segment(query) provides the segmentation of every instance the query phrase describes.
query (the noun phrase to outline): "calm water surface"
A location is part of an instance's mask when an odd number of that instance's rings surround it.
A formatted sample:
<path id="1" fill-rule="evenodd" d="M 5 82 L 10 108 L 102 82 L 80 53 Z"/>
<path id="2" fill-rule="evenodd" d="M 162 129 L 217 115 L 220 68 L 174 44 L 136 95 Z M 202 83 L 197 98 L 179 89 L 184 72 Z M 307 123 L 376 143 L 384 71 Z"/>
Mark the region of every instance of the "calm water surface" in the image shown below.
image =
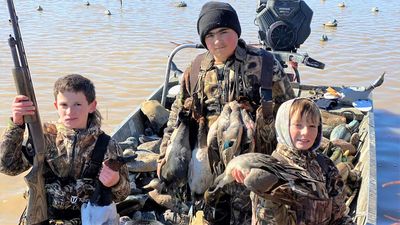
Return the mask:
<path id="1" fill-rule="evenodd" d="M 118 0 L 99 0 L 91 3 L 89 7 L 85 6 L 86 1 L 66 0 L 62 1 L 48 0 L 24 1 L 16 0 L 15 4 L 20 21 L 20 26 L 31 71 L 42 120 L 57 120 L 56 114 L 53 108 L 52 85 L 58 77 L 72 73 L 80 73 L 95 81 L 100 111 L 104 117 L 104 129 L 109 133 L 116 126 L 157 87 L 162 83 L 168 55 L 177 43 L 199 42 L 195 25 L 199 10 L 205 1 L 187 0 L 188 8 L 175 8 L 175 2 L 158 0 L 154 1 L 124 1 L 122 8 Z M 394 141 L 400 137 L 400 65 L 400 26 L 398 22 L 400 7 L 397 0 L 355 0 L 346 2 L 347 8 L 341 8 L 337 6 L 340 1 L 331 1 L 310 0 L 306 2 L 314 11 L 311 35 L 298 51 L 326 63 L 325 70 L 300 67 L 303 82 L 314 84 L 368 85 L 386 70 L 385 84 L 374 91 L 375 120 L 378 162 L 378 224 L 394 224 L 400 217 L 400 184 L 382 188 L 383 183 L 400 179 L 400 149 Z M 10 114 L 10 104 L 15 93 L 11 69 L 12 64 L 7 38 L 12 29 L 8 21 L 8 12 L 5 0 L 0 2 L 0 130 L 4 129 L 7 118 Z M 21 176 L 15 177 L 0 175 L 0 224 L 16 224 L 25 202 L 21 196 L 26 187 Z M 237 10 L 242 26 L 242 36 L 248 43 L 257 43 L 257 28 L 254 23 L 256 1 L 235 1 L 230 2 Z M 183 69 L 197 52 L 184 50 L 183 54 L 175 56 L 179 66 Z M 339 20 L 338 28 L 326 29 L 321 24 L 334 19 Z M 326 34 L 330 41 L 323 43 L 319 41 L 322 34 Z M 371 12 L 371 8 L 377 6 L 381 10 L 377 13 Z M 43 12 L 35 11 L 38 4 L 44 8 Z M 112 12 L 111 16 L 103 15 L 106 8 Z"/>

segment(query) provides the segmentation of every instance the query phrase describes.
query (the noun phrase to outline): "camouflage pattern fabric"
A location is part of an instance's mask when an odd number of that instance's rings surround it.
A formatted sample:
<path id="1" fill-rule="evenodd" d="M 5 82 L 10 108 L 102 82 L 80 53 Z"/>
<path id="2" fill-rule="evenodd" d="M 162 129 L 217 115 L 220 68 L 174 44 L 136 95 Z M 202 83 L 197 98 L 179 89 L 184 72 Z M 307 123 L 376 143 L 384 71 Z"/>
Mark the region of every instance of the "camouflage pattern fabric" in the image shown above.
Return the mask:
<path id="1" fill-rule="evenodd" d="M 81 204 L 88 202 L 89 199 L 95 188 L 95 183 L 93 179 L 79 179 L 75 182 L 71 182 L 66 185 L 62 185 L 58 180 L 52 183 L 45 185 L 47 195 L 47 199 L 50 206 L 58 210 L 68 209 L 71 210 L 80 210 Z"/>
<path id="2" fill-rule="evenodd" d="M 168 146 L 170 137 L 176 123 L 177 114 L 184 105 L 187 100 L 191 99 L 194 115 L 199 114 L 206 117 L 208 128 L 214 123 L 222 111 L 225 104 L 232 101 L 236 100 L 252 115 L 253 121 L 256 116 L 256 111 L 260 104 L 260 92 L 259 94 L 262 66 L 262 55 L 265 54 L 262 50 L 247 45 L 244 41 L 240 39 L 234 55 L 223 65 L 214 65 L 214 60 L 212 55 L 207 51 L 201 63 L 198 82 L 197 84 L 191 84 L 190 79 L 193 62 L 191 66 L 185 70 L 181 83 L 181 89 L 172 106 L 167 127 L 164 131 L 164 135 L 160 149 L 160 163 L 164 160 L 166 148 Z M 295 95 L 288 78 L 284 72 L 279 62 L 275 60 L 273 68 L 272 100 L 275 113 L 278 107 L 286 100 L 294 98 Z M 238 224 L 249 224 L 250 218 L 250 207 L 249 191 L 244 199 L 240 197 L 236 200 L 236 196 L 242 196 L 241 192 L 236 193 L 229 191 L 231 196 L 230 204 L 234 204 L 231 223 Z M 215 177 L 223 172 L 225 166 L 219 156 L 219 146 L 209 146 L 209 154 Z M 266 141 L 274 141 L 273 127 L 273 123 L 268 124 L 269 133 L 265 132 L 259 132 L 259 137 L 267 134 L 267 138 L 261 138 L 257 141 L 258 145 L 267 145 Z M 190 91 L 192 85 L 198 85 L 192 97 Z M 271 143 L 271 148 L 275 149 L 275 144 Z M 246 149 L 240 149 L 241 153 L 246 152 Z M 247 222 L 243 222 L 244 218 L 249 218 Z M 248 205 L 249 211 L 243 210 Z M 226 207 L 221 210 L 230 210 Z M 265 123 L 260 126 L 264 127 Z"/>
<path id="3" fill-rule="evenodd" d="M 326 158 L 330 180 L 327 180 L 322 171 L 321 167 L 315 159 L 315 153 L 307 152 L 298 153 L 289 149 L 283 145 L 278 144 L 278 148 L 272 153 L 272 156 L 278 158 L 281 162 L 305 168 L 302 176 L 308 176 L 320 181 L 312 184 L 304 184 L 298 185 L 282 184 L 266 194 L 261 189 L 259 193 L 252 194 L 252 204 L 253 218 L 252 225 L 275 225 L 286 224 L 290 225 L 299 224 L 322 224 L 353 224 L 350 218 L 345 213 L 345 207 L 344 200 L 339 193 L 342 191 L 343 185 L 337 170 L 333 163 L 329 163 L 329 158 Z"/>
<path id="4" fill-rule="evenodd" d="M 94 147 L 98 137 L 102 132 L 98 123 L 92 122 L 87 129 L 77 130 L 72 130 L 65 127 L 59 123 L 44 123 L 44 130 L 46 146 L 46 161 L 45 166 L 46 188 L 49 206 L 58 209 L 80 209 L 80 205 L 88 199 L 93 189 L 92 182 L 81 178 L 82 173 L 89 164 Z M 0 145 L 0 172 L 13 176 L 17 175 L 29 169 L 31 164 L 26 156 L 24 146 L 22 145 L 25 128 L 22 126 L 17 126 L 10 120 L 3 134 Z M 128 170 L 126 164 L 120 168 L 120 181 L 112 188 L 113 200 L 116 202 L 124 200 L 128 195 L 130 191 L 130 186 L 128 178 Z M 110 140 L 105 157 L 105 159 L 122 156 L 122 151 L 118 144 L 115 140 Z M 69 180 L 71 183 L 60 182 L 60 180 Z M 77 204 L 70 204 L 76 200 L 79 200 Z M 62 218 L 53 218 L 56 219 L 64 219 Z M 69 197 L 70 201 L 66 201 Z"/>
<path id="5" fill-rule="evenodd" d="M 322 133 L 322 122 L 320 121 L 318 128 L 318 133 L 313 145 L 307 150 L 300 150 L 296 149 L 292 142 L 290 134 L 290 110 L 292 105 L 295 100 L 290 100 L 282 104 L 277 114 L 275 127 L 278 141 L 277 149 L 272 153 L 272 157 L 276 158 L 283 165 L 290 165 L 300 169 L 298 176 L 311 178 L 306 182 L 292 182 L 288 180 L 278 182 L 275 186 L 267 185 L 271 182 L 261 179 L 257 179 L 259 189 L 253 190 L 252 199 L 253 225 L 279 225 L 283 224 L 288 225 L 316 225 L 353 224 L 350 217 L 346 214 L 346 206 L 343 197 L 342 192 L 344 184 L 333 162 L 327 157 L 316 152 L 320 144 Z"/>
<path id="6" fill-rule="evenodd" d="M 198 89 L 195 94 L 198 99 L 192 99 L 194 108 L 196 112 L 202 111 L 203 115 L 207 118 L 208 128 L 217 119 L 223 108 L 226 103 L 235 100 L 239 100 L 246 109 L 255 119 L 256 111 L 260 104 L 260 96 L 259 92 L 262 64 L 262 54 L 259 49 L 247 45 L 244 41 L 240 39 L 234 56 L 227 60 L 226 64 L 221 67 L 214 65 L 214 60 L 212 55 L 207 51 L 201 64 L 198 83 Z M 190 78 L 191 66 L 186 69 L 181 82 L 181 89 L 172 106 L 169 118 L 160 149 L 160 161 L 164 158 L 166 149 L 172 132 L 176 123 L 177 114 L 189 97 L 192 98 L 190 94 L 190 86 L 196 84 L 190 84 Z M 274 112 L 276 112 L 280 105 L 285 101 L 294 98 L 295 95 L 288 78 L 279 62 L 276 59 L 273 68 L 273 79 L 272 96 L 274 104 Z M 237 74 L 240 74 L 242 78 L 236 80 Z M 228 78 L 221 78 L 221 70 L 223 75 Z M 235 93 L 237 89 L 241 93 Z M 263 144 L 259 140 L 258 144 Z M 239 94 L 238 99 L 235 98 Z"/>

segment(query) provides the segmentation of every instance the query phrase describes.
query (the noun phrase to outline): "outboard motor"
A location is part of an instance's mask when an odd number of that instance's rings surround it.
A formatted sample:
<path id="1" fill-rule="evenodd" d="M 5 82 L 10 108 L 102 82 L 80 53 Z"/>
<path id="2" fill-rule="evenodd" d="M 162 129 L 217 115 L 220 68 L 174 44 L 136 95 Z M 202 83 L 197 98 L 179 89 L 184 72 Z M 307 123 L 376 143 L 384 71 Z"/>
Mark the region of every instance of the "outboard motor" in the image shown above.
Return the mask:
<path id="1" fill-rule="evenodd" d="M 256 23 L 259 28 L 259 38 L 264 47 L 268 50 L 296 52 L 302 43 L 303 44 L 310 34 L 311 30 L 310 26 L 313 12 L 309 6 L 302 0 L 258 0 L 257 9 Z"/>

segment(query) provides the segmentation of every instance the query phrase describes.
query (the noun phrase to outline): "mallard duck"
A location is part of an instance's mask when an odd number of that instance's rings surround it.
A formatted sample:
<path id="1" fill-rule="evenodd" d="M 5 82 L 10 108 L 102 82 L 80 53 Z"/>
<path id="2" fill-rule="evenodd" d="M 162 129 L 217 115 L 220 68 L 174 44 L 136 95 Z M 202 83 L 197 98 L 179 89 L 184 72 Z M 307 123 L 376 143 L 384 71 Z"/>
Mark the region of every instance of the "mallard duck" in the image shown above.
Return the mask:
<path id="1" fill-rule="evenodd" d="M 336 27 L 338 23 L 339 22 L 335 19 L 331 21 L 329 21 L 323 24 L 325 27 Z"/>

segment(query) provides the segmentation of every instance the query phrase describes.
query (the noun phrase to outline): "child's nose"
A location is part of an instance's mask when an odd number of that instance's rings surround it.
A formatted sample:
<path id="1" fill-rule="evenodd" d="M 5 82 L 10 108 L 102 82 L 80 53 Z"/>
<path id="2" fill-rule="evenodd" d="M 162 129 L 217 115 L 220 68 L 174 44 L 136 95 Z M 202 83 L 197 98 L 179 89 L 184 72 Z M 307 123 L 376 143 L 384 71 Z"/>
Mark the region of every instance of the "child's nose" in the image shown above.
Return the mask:
<path id="1" fill-rule="evenodd" d="M 71 107 L 67 107 L 65 111 L 67 115 L 71 114 L 72 112 L 72 108 Z"/>
<path id="2" fill-rule="evenodd" d="M 308 128 L 309 127 L 305 126 L 301 129 L 301 134 L 306 134 L 308 132 Z"/>

